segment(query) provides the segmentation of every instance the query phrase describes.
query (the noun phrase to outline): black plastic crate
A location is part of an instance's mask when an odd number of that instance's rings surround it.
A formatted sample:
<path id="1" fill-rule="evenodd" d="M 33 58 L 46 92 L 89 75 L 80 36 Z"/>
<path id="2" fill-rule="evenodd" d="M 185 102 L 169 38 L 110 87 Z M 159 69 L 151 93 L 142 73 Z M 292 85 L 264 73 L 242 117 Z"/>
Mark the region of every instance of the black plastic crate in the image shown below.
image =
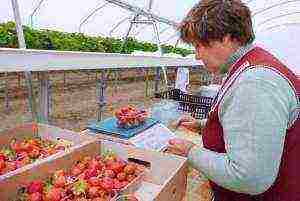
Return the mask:
<path id="1" fill-rule="evenodd" d="M 209 110 L 210 110 L 213 100 L 213 98 L 207 97 L 199 96 L 188 94 L 186 94 L 182 92 L 178 89 L 170 89 L 170 90 L 155 94 L 156 99 L 157 98 L 168 99 L 174 100 L 179 102 L 179 110 L 182 111 L 190 113 L 194 118 L 199 119 L 207 118 Z"/>

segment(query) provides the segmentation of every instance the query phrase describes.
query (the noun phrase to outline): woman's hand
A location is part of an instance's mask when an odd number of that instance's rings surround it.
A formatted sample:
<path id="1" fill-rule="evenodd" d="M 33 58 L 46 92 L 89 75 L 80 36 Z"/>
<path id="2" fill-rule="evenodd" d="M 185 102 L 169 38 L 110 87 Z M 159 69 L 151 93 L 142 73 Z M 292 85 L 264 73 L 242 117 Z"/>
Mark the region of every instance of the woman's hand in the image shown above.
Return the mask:
<path id="1" fill-rule="evenodd" d="M 178 155 L 185 157 L 187 157 L 190 150 L 195 144 L 190 141 L 182 139 L 181 139 L 175 138 L 177 139 L 173 139 L 169 140 L 169 143 L 167 151 L 170 153 Z"/>
<path id="2" fill-rule="evenodd" d="M 181 117 L 179 121 L 177 123 L 176 128 L 181 127 L 183 127 L 194 132 L 200 132 L 201 128 L 200 124 L 198 120 L 192 117 L 188 116 L 185 116 Z"/>

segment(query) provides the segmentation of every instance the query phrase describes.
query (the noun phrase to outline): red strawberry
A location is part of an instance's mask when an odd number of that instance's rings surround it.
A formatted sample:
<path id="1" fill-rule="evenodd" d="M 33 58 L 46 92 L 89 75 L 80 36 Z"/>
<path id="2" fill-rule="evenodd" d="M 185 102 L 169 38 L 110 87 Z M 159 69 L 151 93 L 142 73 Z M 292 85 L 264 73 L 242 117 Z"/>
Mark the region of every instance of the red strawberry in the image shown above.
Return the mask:
<path id="1" fill-rule="evenodd" d="M 27 187 L 27 192 L 30 194 L 35 193 L 37 192 L 42 193 L 43 189 L 43 183 L 41 181 L 37 180 L 36 181 L 32 181 Z"/>
<path id="2" fill-rule="evenodd" d="M 35 148 L 31 150 L 28 155 L 29 155 L 30 158 L 38 158 L 40 154 L 40 151 L 37 149 Z"/>
<path id="3" fill-rule="evenodd" d="M 77 164 L 76 167 L 77 167 L 81 170 L 83 171 L 86 167 L 84 163 L 81 162 Z"/>
<path id="4" fill-rule="evenodd" d="M 117 178 L 119 181 L 123 181 L 126 180 L 126 174 L 124 172 L 120 172 L 122 173 L 117 174 Z"/>
<path id="5" fill-rule="evenodd" d="M 6 167 L 2 170 L 5 172 L 9 172 L 14 170 L 18 168 L 17 167 L 16 162 L 12 162 L 8 161 L 6 163 Z"/>
<path id="6" fill-rule="evenodd" d="M 95 177 L 91 177 L 88 181 L 91 186 L 100 186 L 101 182 L 101 180 L 99 178 Z"/>
<path id="7" fill-rule="evenodd" d="M 71 170 L 71 174 L 74 176 L 76 176 L 82 173 L 82 171 L 79 167 L 75 166 L 73 166 Z"/>
<path id="8" fill-rule="evenodd" d="M 109 169 L 108 169 L 104 171 L 104 176 L 106 177 L 115 178 L 116 175 L 114 171 Z"/>
<path id="9" fill-rule="evenodd" d="M 29 201 L 43 201 L 42 196 L 43 195 L 39 192 L 36 192 L 28 195 L 30 196 L 28 197 L 29 199 Z"/>
<path id="10" fill-rule="evenodd" d="M 6 164 L 4 160 L 2 159 L 0 159 L 0 170 L 3 170 L 6 166 Z"/>
<path id="11" fill-rule="evenodd" d="M 54 173 L 54 177 L 57 178 L 61 176 L 65 176 L 65 171 L 60 169 L 60 170 L 55 171 Z"/>
<path id="12" fill-rule="evenodd" d="M 96 177 L 97 175 L 97 170 L 95 169 L 88 169 L 84 171 L 85 175 L 85 179 L 88 179 L 92 177 Z"/>
<path id="13" fill-rule="evenodd" d="M 12 149 L 16 152 L 21 152 L 21 143 L 16 141 L 17 140 L 12 140 L 10 144 L 11 149 Z"/>
<path id="14" fill-rule="evenodd" d="M 124 172 L 127 174 L 134 174 L 136 169 L 136 166 L 132 164 L 127 164 L 124 169 Z"/>
<path id="15" fill-rule="evenodd" d="M 80 180 L 85 180 L 86 176 L 84 171 L 83 173 L 80 174 L 76 177 Z"/>
<path id="16" fill-rule="evenodd" d="M 46 194 L 46 201 L 60 201 L 62 197 L 62 189 L 60 188 L 56 188 L 54 187 L 50 189 Z"/>
<path id="17" fill-rule="evenodd" d="M 122 183 L 117 179 L 114 179 L 113 181 L 114 183 L 113 188 L 119 190 L 123 188 L 123 187 Z"/>
<path id="18" fill-rule="evenodd" d="M 98 155 L 94 158 L 98 161 L 102 161 L 103 159 L 104 158 L 100 155 Z"/>
<path id="19" fill-rule="evenodd" d="M 32 149 L 32 147 L 29 143 L 23 142 L 20 144 L 20 147 L 21 151 L 30 152 Z"/>
<path id="20" fill-rule="evenodd" d="M 113 189 L 114 184 L 113 179 L 112 179 L 108 177 L 104 177 L 102 180 L 101 185 L 102 188 L 109 192 Z"/>
<path id="21" fill-rule="evenodd" d="M 110 165 L 109 169 L 113 170 L 116 174 L 117 174 L 123 171 L 123 167 L 124 168 L 126 164 L 121 162 L 122 161 L 115 161 L 117 162 L 114 162 Z"/>
<path id="22" fill-rule="evenodd" d="M 96 159 L 92 159 L 89 163 L 88 168 L 90 169 L 94 169 L 101 170 L 102 168 L 102 164 L 98 161 Z"/>
<path id="23" fill-rule="evenodd" d="M 0 160 L 5 160 L 3 161 L 7 160 L 7 158 L 3 153 L 0 153 Z"/>
<path id="24" fill-rule="evenodd" d="M 88 189 L 88 194 L 90 198 L 94 198 L 99 196 L 99 188 L 97 187 L 93 186 Z"/>
<path id="25" fill-rule="evenodd" d="M 64 187 L 67 183 L 66 180 L 65 176 L 58 176 L 58 177 L 54 179 L 53 183 L 55 187 L 60 188 Z"/>

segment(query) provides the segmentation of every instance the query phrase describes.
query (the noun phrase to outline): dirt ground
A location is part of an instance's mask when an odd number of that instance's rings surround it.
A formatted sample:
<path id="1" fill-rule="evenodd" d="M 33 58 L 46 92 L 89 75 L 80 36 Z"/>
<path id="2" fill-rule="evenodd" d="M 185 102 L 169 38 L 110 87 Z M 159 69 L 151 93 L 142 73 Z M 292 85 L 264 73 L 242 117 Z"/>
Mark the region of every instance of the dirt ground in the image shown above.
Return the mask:
<path id="1" fill-rule="evenodd" d="M 99 110 L 98 102 L 99 98 L 96 86 L 96 79 L 99 78 L 99 74 L 92 72 L 80 72 L 72 71 L 67 73 L 59 72 L 52 72 L 49 76 L 51 86 L 51 94 L 49 123 L 59 127 L 79 131 L 85 128 L 88 123 L 97 120 L 97 114 Z M 125 73 L 119 74 L 119 80 L 115 79 L 115 74 L 111 73 L 108 77 L 112 79 L 107 83 L 107 87 L 105 93 L 106 104 L 104 108 L 103 119 L 112 116 L 117 109 L 128 104 L 139 107 L 149 108 L 161 99 L 154 99 L 154 80 L 148 80 L 143 76 L 145 72 L 132 70 Z M 0 74 L 0 130 L 13 127 L 16 125 L 31 121 L 31 114 L 28 107 L 27 90 L 24 75 L 16 74 L 11 74 L 6 77 Z M 39 85 L 38 81 L 40 74 L 34 72 L 33 77 L 34 82 L 33 84 L 36 97 L 40 94 L 38 90 Z M 6 107 L 5 94 L 5 80 L 8 79 L 8 107 Z M 191 71 L 190 78 L 195 81 L 199 75 L 199 71 Z M 175 81 L 174 72 L 171 71 L 168 75 L 170 83 Z M 198 89 L 199 85 L 191 85 L 190 90 L 192 92 Z M 160 83 L 160 90 L 164 90 L 164 85 L 162 81 Z"/>

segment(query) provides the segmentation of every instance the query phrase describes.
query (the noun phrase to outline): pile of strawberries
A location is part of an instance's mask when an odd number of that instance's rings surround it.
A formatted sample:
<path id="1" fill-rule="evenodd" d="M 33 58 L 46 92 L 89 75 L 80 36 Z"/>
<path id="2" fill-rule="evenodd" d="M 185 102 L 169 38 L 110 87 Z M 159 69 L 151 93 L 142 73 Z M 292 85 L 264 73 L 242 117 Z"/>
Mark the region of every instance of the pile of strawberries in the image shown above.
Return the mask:
<path id="1" fill-rule="evenodd" d="M 124 107 L 115 112 L 115 115 L 117 119 L 118 126 L 122 128 L 131 128 L 136 127 L 144 123 L 148 116 L 148 115 L 147 111 L 143 110 L 139 110 L 131 106 L 128 106 Z"/>
<path id="2" fill-rule="evenodd" d="M 139 175 L 143 171 L 133 163 L 128 163 L 114 155 L 104 156 L 99 155 L 93 158 L 89 157 L 85 157 L 73 165 L 69 171 L 59 170 L 57 171 L 45 182 L 37 180 L 33 181 L 22 189 L 22 194 L 16 201 L 107 201 L 112 199 L 119 191 L 125 187 Z"/>
<path id="3" fill-rule="evenodd" d="M 13 139 L 10 143 L 9 147 L 3 148 L 0 152 L 0 175 L 1 175 L 19 168 L 26 165 L 34 162 L 35 160 L 44 158 L 56 153 L 62 150 L 65 150 L 66 147 L 60 144 L 57 144 L 47 140 L 43 140 L 39 138 L 30 138 L 32 139 L 21 140 L 17 140 Z"/>

